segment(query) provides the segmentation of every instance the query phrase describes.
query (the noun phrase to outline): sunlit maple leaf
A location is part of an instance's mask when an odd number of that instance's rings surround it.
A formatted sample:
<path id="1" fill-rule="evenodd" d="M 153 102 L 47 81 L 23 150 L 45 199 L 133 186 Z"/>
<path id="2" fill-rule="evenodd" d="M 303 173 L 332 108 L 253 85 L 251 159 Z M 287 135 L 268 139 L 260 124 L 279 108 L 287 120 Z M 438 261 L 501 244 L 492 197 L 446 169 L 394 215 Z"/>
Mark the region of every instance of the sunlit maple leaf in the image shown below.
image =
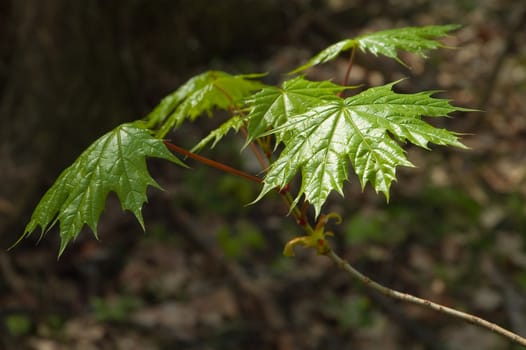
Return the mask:
<path id="1" fill-rule="evenodd" d="M 299 113 L 289 116 L 287 121 L 268 133 L 281 133 L 283 137 L 282 141 L 285 147 L 279 156 L 271 166 L 264 180 L 264 186 L 258 199 L 275 188 L 284 188 L 297 173 L 301 173 L 301 184 L 295 202 L 304 194 L 306 200 L 314 206 L 317 215 L 330 192 L 334 190 L 341 194 L 343 182 L 348 178 L 348 169 L 351 164 L 363 187 L 370 182 L 374 189 L 385 194 L 388 200 L 390 185 L 396 178 L 396 166 L 412 166 L 400 145 L 395 140 L 411 142 L 426 149 L 428 142 L 459 147 L 465 147 L 458 139 L 458 135 L 444 129 L 437 129 L 421 120 L 424 115 L 436 117 L 445 116 L 454 111 L 466 109 L 454 107 L 446 100 L 431 97 L 432 92 L 424 92 L 413 94 L 401 94 L 393 92 L 392 88 L 395 83 L 369 89 L 357 95 L 344 99 L 339 98 L 325 101 L 303 113 Z"/>

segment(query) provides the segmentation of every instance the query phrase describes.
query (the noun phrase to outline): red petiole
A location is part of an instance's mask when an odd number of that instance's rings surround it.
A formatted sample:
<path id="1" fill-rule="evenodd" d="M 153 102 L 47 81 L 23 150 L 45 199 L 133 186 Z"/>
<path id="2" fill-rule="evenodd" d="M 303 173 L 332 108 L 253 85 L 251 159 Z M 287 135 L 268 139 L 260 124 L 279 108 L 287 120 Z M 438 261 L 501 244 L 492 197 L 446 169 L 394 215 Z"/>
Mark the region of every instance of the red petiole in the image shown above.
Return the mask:
<path id="1" fill-rule="evenodd" d="M 188 157 L 215 168 L 220 170 L 243 178 L 248 179 L 257 183 L 262 183 L 261 179 L 257 177 L 226 165 L 224 164 L 210 159 L 196 154 L 176 145 L 171 143 L 167 141 L 163 141 L 166 147 L 175 152 Z"/>

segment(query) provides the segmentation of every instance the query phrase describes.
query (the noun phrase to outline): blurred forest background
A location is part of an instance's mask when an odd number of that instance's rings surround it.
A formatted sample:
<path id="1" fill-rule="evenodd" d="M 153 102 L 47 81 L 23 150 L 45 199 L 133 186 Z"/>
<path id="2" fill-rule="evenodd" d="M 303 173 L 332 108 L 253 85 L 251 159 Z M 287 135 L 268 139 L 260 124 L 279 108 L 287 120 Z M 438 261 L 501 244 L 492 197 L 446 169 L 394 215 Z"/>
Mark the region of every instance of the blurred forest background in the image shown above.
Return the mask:
<path id="1" fill-rule="evenodd" d="M 0 349 L 56 350 L 61 349 L 356 349 L 409 350 L 428 349 L 457 350 L 515 349 L 496 335 L 427 310 L 388 300 L 361 287 L 324 258 L 300 249 L 295 260 L 281 256 L 285 241 L 301 233 L 275 197 L 247 207 L 260 188 L 196 163 L 189 171 L 153 160 L 148 165 L 165 192 L 153 190 L 144 211 L 147 233 L 111 196 L 99 226 L 100 241 L 94 240 L 89 232 L 83 233 L 57 262 L 58 234 L 54 228 L 38 243 L 37 233 L 12 250 L 6 250 L 20 236 L 37 201 L 60 173 L 95 139 L 118 124 L 144 116 L 167 94 L 193 75 L 209 69 L 220 69 L 231 73 L 270 72 L 267 82 L 278 83 L 285 73 L 331 43 L 369 31 L 406 26 L 458 23 L 464 26 L 444 41 L 457 49 L 432 52 L 428 61 L 405 55 L 413 70 L 383 59 L 358 54 L 350 84 L 376 85 L 408 77 L 399 87 L 405 92 L 439 89 L 458 106 L 483 109 L 482 113 L 460 113 L 438 125 L 467 134 L 462 138 L 471 151 L 434 147 L 433 152 L 407 148 L 415 169 L 401 169 L 389 203 L 368 188 L 362 193 L 354 177 L 346 187 L 346 200 L 335 195 L 325 209 L 341 213 L 345 222 L 333 228 L 335 249 L 361 271 L 388 286 L 477 314 L 526 336 L 526 2 L 509 0 L 313 0 L 129 1 L 0 0 Z M 242 139 L 236 136 L 204 154 L 257 174 L 247 153 L 238 153 Z M 180 146 L 191 147 L 220 122 L 205 117 L 171 136 Z M 308 72 L 309 78 L 341 81 L 346 65 L 346 57 Z"/>

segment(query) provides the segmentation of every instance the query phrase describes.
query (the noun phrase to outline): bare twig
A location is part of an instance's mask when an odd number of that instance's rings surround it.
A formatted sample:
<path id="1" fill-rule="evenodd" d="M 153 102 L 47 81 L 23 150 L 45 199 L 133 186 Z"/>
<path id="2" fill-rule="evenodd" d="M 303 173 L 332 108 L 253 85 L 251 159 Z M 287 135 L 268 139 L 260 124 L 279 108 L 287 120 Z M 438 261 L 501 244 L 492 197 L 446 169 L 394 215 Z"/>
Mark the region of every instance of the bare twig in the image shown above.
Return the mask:
<path id="1" fill-rule="evenodd" d="M 380 308 L 391 320 L 411 338 L 416 340 L 424 349 L 433 350 L 450 350 L 450 347 L 445 343 L 438 340 L 438 334 L 430 329 L 424 323 L 411 319 L 411 317 L 405 313 L 400 306 L 395 304 L 392 300 L 371 290 L 365 290 L 366 294 L 375 306 Z"/>
<path id="2" fill-rule="evenodd" d="M 337 266 L 345 271 L 350 275 L 360 280 L 366 286 L 388 297 L 419 305 L 460 319 L 481 327 L 485 328 L 503 336 L 516 343 L 526 347 L 526 339 L 512 332 L 482 318 L 448 307 L 420 298 L 388 288 L 372 280 L 358 271 L 334 252 L 333 250 L 329 250 L 326 254 Z"/>

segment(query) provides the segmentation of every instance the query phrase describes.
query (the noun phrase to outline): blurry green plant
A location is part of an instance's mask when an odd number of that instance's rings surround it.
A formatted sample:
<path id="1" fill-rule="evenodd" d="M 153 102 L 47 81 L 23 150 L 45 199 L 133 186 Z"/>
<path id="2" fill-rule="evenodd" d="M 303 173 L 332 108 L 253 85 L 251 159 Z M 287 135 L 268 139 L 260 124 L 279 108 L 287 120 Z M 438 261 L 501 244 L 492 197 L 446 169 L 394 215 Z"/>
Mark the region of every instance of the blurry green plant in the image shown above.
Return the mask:
<path id="1" fill-rule="evenodd" d="M 131 211 L 144 229 L 141 207 L 147 201 L 146 190 L 148 186 L 160 187 L 149 175 L 146 165 L 146 157 L 161 158 L 182 167 L 186 166 L 172 152 L 263 185 L 254 203 L 270 192 L 278 191 L 305 235 L 291 239 L 284 248 L 284 255 L 293 256 L 295 245 L 303 245 L 329 257 L 343 269 L 369 286 L 387 295 L 430 307 L 460 317 L 460 312 L 391 290 L 371 281 L 338 257 L 330 247 L 327 240 L 332 234 L 324 229 L 329 219 L 342 220 L 338 213 L 322 213 L 322 209 L 330 193 L 334 191 L 343 196 L 343 184 L 348 178 L 349 168 L 353 169 L 363 188 L 369 184 L 389 200 L 389 192 L 398 166 L 413 167 L 401 145 L 408 142 L 427 150 L 429 143 L 464 148 L 457 133 L 434 127 L 424 121 L 422 117 L 445 117 L 453 112 L 470 110 L 451 105 L 448 100 L 432 97 L 436 90 L 405 94 L 395 92 L 397 81 L 360 91 L 357 86 L 348 86 L 349 76 L 357 51 L 385 56 L 406 65 L 398 55 L 401 50 L 424 57 L 427 50 L 445 47 L 438 39 L 459 26 L 454 25 L 411 27 L 381 31 L 343 40 L 328 47 L 290 74 L 295 74 L 309 68 L 332 60 L 345 51 L 350 51 L 348 67 L 341 85 L 328 81 L 313 81 L 300 74 L 284 81 L 280 86 L 270 86 L 261 82 L 262 74 L 231 75 L 220 71 L 208 71 L 194 77 L 163 99 L 157 107 L 143 119 L 121 125 L 100 138 L 87 148 L 71 166 L 65 169 L 37 206 L 20 240 L 40 228 L 43 234 L 58 222 L 61 241 L 59 256 L 86 224 L 97 237 L 97 224 L 109 191 L 116 192 L 124 210 Z M 201 156 L 195 153 L 208 145 L 213 147 L 232 131 L 241 133 L 246 141 L 243 148 L 250 147 L 264 174 L 261 178 Z M 189 151 L 166 140 L 166 135 L 203 115 L 212 116 L 215 110 L 227 110 L 232 116 Z M 301 179 L 299 188 L 290 185 L 296 177 Z M 474 316 L 468 315 L 461 318 L 474 322 Z"/>
<path id="2" fill-rule="evenodd" d="M 30 318 L 28 315 L 20 314 L 10 314 L 5 317 L 4 321 L 7 329 L 10 335 L 17 337 L 19 336 L 23 336 L 29 333 L 32 327 L 32 323 Z"/>
<path id="3" fill-rule="evenodd" d="M 261 249 L 265 243 L 264 237 L 261 231 L 256 227 L 247 222 L 242 221 L 237 223 L 234 228 L 222 227 L 218 232 L 218 241 L 226 257 L 234 259 L 245 257 L 253 250 Z"/>
<path id="4" fill-rule="evenodd" d="M 389 222 L 389 218 L 386 213 L 382 212 L 370 214 L 357 214 L 352 217 L 345 226 L 344 234 L 346 242 L 350 245 L 352 245 L 369 242 L 383 242 L 386 238 L 390 240 L 392 239 L 392 232 L 390 232 L 387 238 L 383 231 L 386 226 Z"/>
<path id="5" fill-rule="evenodd" d="M 369 327 L 374 321 L 370 299 L 364 296 L 355 296 L 344 301 L 338 300 L 330 300 L 328 303 L 329 305 L 327 309 L 328 314 L 336 319 L 339 327 L 344 330 L 351 328 L 356 329 Z"/>
<path id="6" fill-rule="evenodd" d="M 117 322 L 126 320 L 132 312 L 138 309 L 142 305 L 142 301 L 135 297 L 122 295 L 117 298 L 109 300 L 98 297 L 91 299 L 91 305 L 94 314 L 97 320 L 103 322 Z"/>

